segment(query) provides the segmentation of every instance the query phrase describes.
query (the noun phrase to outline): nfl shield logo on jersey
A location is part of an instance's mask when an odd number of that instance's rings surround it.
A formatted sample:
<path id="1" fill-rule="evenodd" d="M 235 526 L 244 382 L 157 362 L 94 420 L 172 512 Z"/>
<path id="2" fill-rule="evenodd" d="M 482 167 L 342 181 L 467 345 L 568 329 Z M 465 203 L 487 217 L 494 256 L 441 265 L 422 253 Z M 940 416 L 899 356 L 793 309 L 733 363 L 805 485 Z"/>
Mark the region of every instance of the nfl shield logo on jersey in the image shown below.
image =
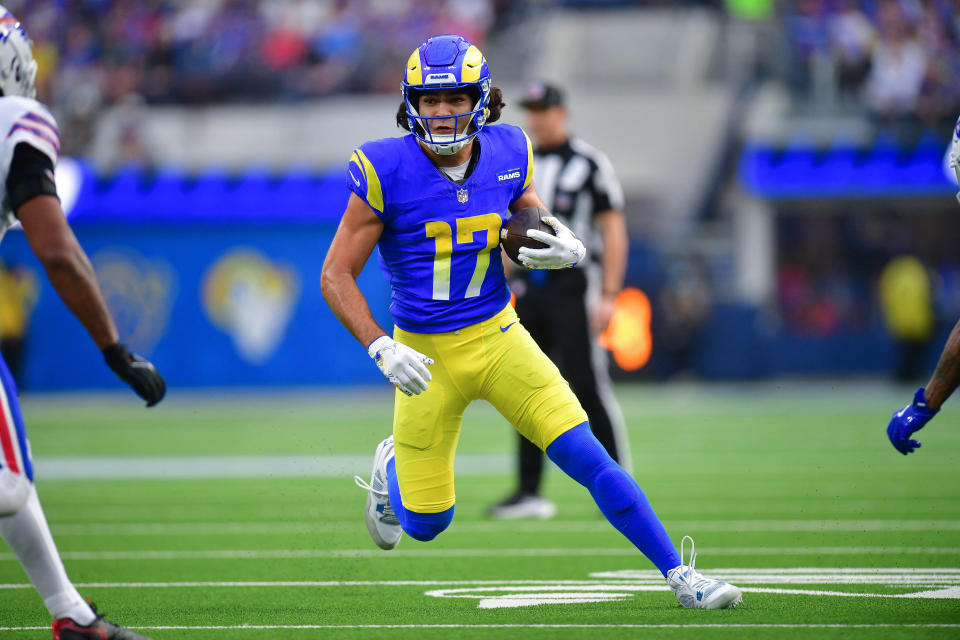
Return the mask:
<path id="1" fill-rule="evenodd" d="M 468 191 L 465 189 L 459 189 L 457 192 L 457 199 L 459 203 L 466 203 L 468 200 Z"/>

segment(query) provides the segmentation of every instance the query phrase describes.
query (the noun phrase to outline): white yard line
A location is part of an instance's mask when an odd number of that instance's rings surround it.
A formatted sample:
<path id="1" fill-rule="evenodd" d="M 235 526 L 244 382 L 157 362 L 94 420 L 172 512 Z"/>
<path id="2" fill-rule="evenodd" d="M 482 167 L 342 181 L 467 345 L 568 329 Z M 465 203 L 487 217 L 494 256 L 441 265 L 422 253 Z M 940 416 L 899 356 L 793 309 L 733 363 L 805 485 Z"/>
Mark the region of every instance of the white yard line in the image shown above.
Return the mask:
<path id="1" fill-rule="evenodd" d="M 348 477 L 358 473 L 369 474 L 372 461 L 371 455 L 359 454 L 355 455 L 235 455 L 213 456 L 41 456 L 34 463 L 36 479 L 44 480 L 213 478 L 280 477 Z M 457 456 L 456 463 L 458 472 L 471 475 L 484 475 L 509 473 L 515 465 L 514 456 L 505 453 L 477 454 L 466 453 Z"/>
<path id="2" fill-rule="evenodd" d="M 312 624 L 296 625 L 222 625 L 172 626 L 135 626 L 130 628 L 137 630 L 179 631 L 208 630 L 286 630 L 391 629 L 705 629 L 709 630 L 738 629 L 939 629 L 960 628 L 960 623 L 832 623 L 743 623 L 643 624 L 522 624 L 518 623 L 492 624 L 465 624 L 372 624 L 330 625 Z M 20 627 L 0 627 L 0 631 L 38 631 L 49 630 L 50 626 L 24 626 Z"/>
<path id="3" fill-rule="evenodd" d="M 303 588 L 372 586 L 387 587 L 471 587 L 467 589 L 447 590 L 478 592 L 507 589 L 518 590 L 559 590 L 575 588 L 601 588 L 618 589 L 653 586 L 664 587 L 664 580 L 656 570 L 599 572 L 587 579 L 533 580 L 471 580 L 309 581 L 186 581 L 164 582 L 97 582 L 77 583 L 77 587 L 130 589 L 143 588 Z M 738 568 L 719 568 L 710 570 L 711 575 L 739 584 L 762 585 L 782 584 L 797 585 L 861 585 L 866 584 L 891 587 L 947 585 L 953 586 L 960 585 L 960 568 L 935 569 L 887 568 L 772 568 L 760 569 Z M 30 583 L 0 584 L 0 590 L 31 589 Z M 802 593 L 814 593 L 811 589 Z"/>
<path id="4" fill-rule="evenodd" d="M 396 550 L 389 553 L 376 549 L 351 549 L 329 550 L 306 549 L 252 550 L 146 550 L 124 551 L 67 551 L 60 554 L 64 560 L 123 560 L 276 559 L 369 558 L 415 558 L 430 557 L 453 558 L 492 557 L 556 557 L 585 556 L 640 557 L 639 551 L 631 548 L 571 548 L 481 549 L 476 548 Z M 917 547 L 883 546 L 811 547 L 779 547 L 705 548 L 700 551 L 705 556 L 810 556 L 857 555 L 960 555 L 960 547 Z M 17 561 L 12 553 L 0 553 L 0 561 Z"/>
<path id="5" fill-rule="evenodd" d="M 54 536 L 95 536 L 114 535 L 118 536 L 185 535 L 269 535 L 340 531 L 358 526 L 359 520 L 354 518 L 346 520 L 303 521 L 299 522 L 197 522 L 161 523 L 120 522 L 116 523 L 88 522 L 52 523 Z M 960 520 L 690 520 L 669 520 L 664 522 L 668 529 L 685 531 L 758 532 L 858 532 L 915 531 L 919 532 L 960 531 Z M 478 521 L 469 523 L 469 531 L 478 533 L 495 532 L 529 533 L 544 532 L 582 533 L 606 531 L 610 529 L 609 523 L 599 519 L 564 521 Z"/>
<path id="6" fill-rule="evenodd" d="M 401 587 L 411 586 L 420 587 L 447 586 L 526 585 L 558 585 L 581 586 L 589 584 L 601 584 L 595 581 L 581 580 L 456 580 L 452 581 L 224 581 L 216 582 L 206 581 L 190 582 L 74 583 L 79 588 L 221 588 L 280 587 L 342 587 L 365 586 Z M 23 589 L 33 589 L 31 583 L 13 583 L 9 584 L 0 584 L 0 590 Z M 629 584 L 636 583 L 632 580 Z M 606 580 L 603 584 L 609 584 Z"/>

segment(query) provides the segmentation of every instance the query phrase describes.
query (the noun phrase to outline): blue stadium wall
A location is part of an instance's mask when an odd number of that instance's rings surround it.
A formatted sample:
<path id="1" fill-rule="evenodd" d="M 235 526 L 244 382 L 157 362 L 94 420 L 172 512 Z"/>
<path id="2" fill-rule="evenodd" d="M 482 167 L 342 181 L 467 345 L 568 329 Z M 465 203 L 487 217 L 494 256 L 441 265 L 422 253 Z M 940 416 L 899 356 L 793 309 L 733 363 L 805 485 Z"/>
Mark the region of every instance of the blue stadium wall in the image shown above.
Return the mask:
<path id="1" fill-rule="evenodd" d="M 94 264 L 123 339 L 156 363 L 172 386 L 287 385 L 372 383 L 383 380 L 359 343 L 340 325 L 321 297 L 320 286 L 321 265 L 348 197 L 342 172 L 319 175 L 297 172 L 274 178 L 265 173 L 240 179 L 216 172 L 194 177 L 125 171 L 108 180 L 98 180 L 83 166 L 83 183 L 70 215 L 72 226 Z M 23 386 L 33 389 L 116 388 L 117 382 L 82 327 L 63 305 L 30 251 L 22 231 L 12 230 L 4 237 L 0 255 L 9 266 L 23 266 L 33 272 L 40 287 L 25 342 Z M 373 258 L 358 280 L 380 324 L 390 328 L 389 290 Z"/>

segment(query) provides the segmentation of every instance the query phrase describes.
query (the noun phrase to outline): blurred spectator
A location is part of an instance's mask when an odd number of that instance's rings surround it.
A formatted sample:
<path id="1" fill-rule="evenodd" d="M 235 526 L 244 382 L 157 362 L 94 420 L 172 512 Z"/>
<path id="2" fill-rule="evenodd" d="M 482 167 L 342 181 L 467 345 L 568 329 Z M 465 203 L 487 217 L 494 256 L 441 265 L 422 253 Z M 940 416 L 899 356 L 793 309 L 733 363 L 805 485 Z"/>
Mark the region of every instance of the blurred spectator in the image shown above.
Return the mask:
<path id="1" fill-rule="evenodd" d="M 17 385 L 22 388 L 23 384 L 22 370 L 24 346 L 31 313 L 37 300 L 38 290 L 38 281 L 36 275 L 25 266 L 7 265 L 0 262 L 0 353 L 7 364 Z"/>
<path id="2" fill-rule="evenodd" d="M 873 25 L 867 16 L 853 0 L 845 0 L 841 5 L 840 11 L 829 22 L 829 45 L 836 64 L 835 72 L 838 92 L 845 98 L 856 97 L 870 69 L 871 53 L 876 32 Z"/>
<path id="3" fill-rule="evenodd" d="M 905 382 L 917 379 L 926 371 L 924 358 L 935 329 L 935 321 L 930 278 L 922 262 L 913 256 L 903 255 L 892 259 L 880 274 L 880 294 L 885 325 L 899 347 L 895 374 L 897 379 Z"/>
<path id="4" fill-rule="evenodd" d="M 866 101 L 872 112 L 884 118 L 896 118 L 909 116 L 916 113 L 927 66 L 927 52 L 916 37 L 914 27 L 907 19 L 900 4 L 893 0 L 889 0 L 880 5 L 879 38 L 873 49 L 870 71 L 866 83 Z"/>
<path id="5" fill-rule="evenodd" d="M 956 115 L 956 109 L 960 102 L 960 48 L 957 43 L 960 39 L 960 23 L 956 22 L 960 13 L 960 3 L 954 2 L 953 8 L 940 2 L 929 2 L 925 7 L 919 30 L 919 40 L 929 53 L 924 86 L 919 99 L 918 111 L 921 118 L 930 121 L 948 120 Z"/>
<path id="6" fill-rule="evenodd" d="M 664 281 L 659 298 L 659 311 L 662 318 L 662 325 L 659 332 L 659 338 L 668 357 L 668 370 L 674 375 L 690 375 L 695 369 L 695 359 L 712 307 L 712 293 L 703 265 L 693 259 L 682 257 L 676 259 L 667 266 L 664 275 Z"/>
<path id="7" fill-rule="evenodd" d="M 155 142 L 146 123 L 143 97 L 132 93 L 101 113 L 105 116 L 102 126 L 98 127 L 97 134 L 90 141 L 86 149 L 86 155 L 98 169 L 108 173 L 122 166 L 135 166 L 145 169 L 155 168 Z"/>
<path id="8" fill-rule="evenodd" d="M 797 91 L 804 94 L 810 92 L 816 70 L 827 57 L 827 9 L 823 0 L 801 0 L 791 4 L 791 8 L 784 17 L 784 26 L 791 49 L 792 70 L 790 76 L 791 85 Z"/>
<path id="9" fill-rule="evenodd" d="M 956 249 L 960 240 L 960 220 L 947 202 L 947 209 L 919 214 L 913 210 L 881 209 L 857 207 L 813 215 L 802 209 L 783 213 L 778 220 L 777 243 L 778 266 L 777 301 L 780 320 L 790 333 L 811 337 L 825 337 L 885 330 L 893 336 L 923 335 L 905 327 L 928 314 L 931 331 L 953 326 L 960 311 L 960 269 Z M 884 299 L 895 283 L 908 291 L 901 299 L 901 309 L 892 308 L 888 299 Z M 909 261 L 894 261 L 899 256 L 913 256 Z M 932 268 L 913 269 L 918 263 Z M 905 363 L 903 368 L 908 371 L 912 365 Z M 908 314 L 907 321 L 900 314 Z"/>
<path id="10" fill-rule="evenodd" d="M 960 13 L 956 0 L 800 0 L 782 4 L 782 18 L 791 68 L 790 84 L 796 94 L 829 103 L 837 93 L 848 102 L 858 102 L 876 116 L 886 119 L 921 119 L 932 123 L 953 118 L 960 105 Z"/>
<path id="11" fill-rule="evenodd" d="M 150 103 L 194 103 L 307 99 L 341 92 L 398 91 L 398 64 L 430 34 L 460 32 L 482 48 L 492 24 L 504 26 L 497 16 L 508 13 L 509 5 L 491 0 L 370 0 L 362 3 L 343 0 L 118 0 L 78 1 L 7 0 L 6 6 L 20 19 L 33 41 L 39 67 L 38 98 L 51 106 L 71 137 L 64 141 L 64 153 L 77 153 L 89 138 L 89 123 L 100 110 L 137 94 Z"/>

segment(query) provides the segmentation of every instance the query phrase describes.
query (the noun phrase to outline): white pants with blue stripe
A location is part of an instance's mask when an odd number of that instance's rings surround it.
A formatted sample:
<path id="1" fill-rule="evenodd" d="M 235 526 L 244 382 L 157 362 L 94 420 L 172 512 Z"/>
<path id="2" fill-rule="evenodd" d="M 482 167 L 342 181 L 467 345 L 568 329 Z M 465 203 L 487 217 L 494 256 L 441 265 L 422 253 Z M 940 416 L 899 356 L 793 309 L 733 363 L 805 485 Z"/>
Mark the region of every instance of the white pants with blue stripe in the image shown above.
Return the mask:
<path id="1" fill-rule="evenodd" d="M 33 466 L 30 453 L 30 449 L 17 397 L 17 390 L 11 374 L 5 362 L 0 357 L 0 516 L 16 513 L 27 501 L 33 479 Z"/>

